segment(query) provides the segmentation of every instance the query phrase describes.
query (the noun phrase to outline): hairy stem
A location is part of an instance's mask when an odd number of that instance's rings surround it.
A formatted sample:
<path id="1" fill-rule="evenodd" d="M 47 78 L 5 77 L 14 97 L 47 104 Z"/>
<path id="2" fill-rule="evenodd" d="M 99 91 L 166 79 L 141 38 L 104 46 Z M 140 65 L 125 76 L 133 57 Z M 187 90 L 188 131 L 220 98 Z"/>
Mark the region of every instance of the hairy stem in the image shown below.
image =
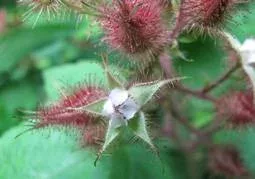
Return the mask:
<path id="1" fill-rule="evenodd" d="M 200 91 L 196 91 L 185 87 L 180 85 L 176 85 L 174 89 L 173 87 L 173 89 L 178 91 L 181 92 L 185 93 L 189 95 L 194 96 L 201 99 L 209 101 L 213 103 L 215 103 L 217 100 L 214 98 Z"/>
<path id="2" fill-rule="evenodd" d="M 235 71 L 241 67 L 241 65 L 238 61 L 236 64 L 231 67 L 233 68 L 231 68 L 217 80 L 214 82 L 206 86 L 202 91 L 203 93 L 207 93 L 219 86 L 221 84 L 228 79 L 229 79 L 229 78 Z"/>

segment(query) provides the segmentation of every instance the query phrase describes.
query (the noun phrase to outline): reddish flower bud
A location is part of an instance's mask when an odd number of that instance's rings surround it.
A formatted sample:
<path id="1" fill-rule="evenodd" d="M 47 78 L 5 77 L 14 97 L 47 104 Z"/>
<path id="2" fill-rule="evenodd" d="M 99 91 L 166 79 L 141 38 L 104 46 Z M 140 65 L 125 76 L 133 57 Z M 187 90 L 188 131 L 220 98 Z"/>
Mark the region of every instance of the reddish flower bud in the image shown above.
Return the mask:
<path id="1" fill-rule="evenodd" d="M 105 32 L 105 36 L 103 40 L 110 44 L 112 48 L 120 50 L 125 53 L 129 55 L 135 55 L 136 57 L 143 56 L 147 53 L 150 57 L 160 53 L 167 42 L 168 34 L 167 30 L 163 22 L 161 15 L 163 7 L 161 2 L 156 0 L 114 0 L 112 4 L 105 5 L 100 8 L 101 16 L 99 20 Z"/>
<path id="2" fill-rule="evenodd" d="M 179 14 L 177 18 L 177 22 L 175 32 L 176 30 L 176 33 L 181 30 L 187 28 L 185 29 L 195 28 L 200 30 L 205 31 L 211 32 L 220 28 L 221 28 L 222 24 L 226 19 L 235 6 L 235 5 L 241 1 L 238 0 L 183 0 L 181 3 Z"/>
<path id="3" fill-rule="evenodd" d="M 210 149 L 208 158 L 209 162 L 209 167 L 212 172 L 216 174 L 222 174 L 226 176 L 232 177 L 237 176 L 247 176 L 248 174 L 248 172 L 245 167 L 244 167 L 239 155 L 238 151 L 236 150 L 234 146 L 228 145 L 220 146 L 222 145 L 215 145 Z"/>
<path id="4" fill-rule="evenodd" d="M 55 103 L 55 104 L 44 107 L 39 107 L 38 111 L 29 116 L 27 117 L 29 117 L 36 120 L 36 124 L 35 124 L 34 128 L 38 128 L 45 127 L 53 125 L 66 126 L 70 126 L 83 127 L 95 122 L 97 121 L 93 121 L 94 117 L 81 111 L 73 109 L 71 108 L 78 108 L 84 106 L 105 96 L 106 96 L 106 93 L 104 89 L 94 86 L 84 86 L 74 90 L 71 95 L 61 96 L 64 97 Z"/>
<path id="5" fill-rule="evenodd" d="M 0 33 L 4 31 L 6 27 L 6 11 L 2 9 L 0 9 Z"/>
<path id="6" fill-rule="evenodd" d="M 255 107 L 253 103 L 253 98 L 252 93 L 247 93 L 237 92 L 230 95 L 224 97 L 219 100 L 216 107 L 217 107 L 218 117 L 226 119 L 229 122 L 234 126 L 238 126 L 243 125 L 250 124 L 255 122 Z"/>

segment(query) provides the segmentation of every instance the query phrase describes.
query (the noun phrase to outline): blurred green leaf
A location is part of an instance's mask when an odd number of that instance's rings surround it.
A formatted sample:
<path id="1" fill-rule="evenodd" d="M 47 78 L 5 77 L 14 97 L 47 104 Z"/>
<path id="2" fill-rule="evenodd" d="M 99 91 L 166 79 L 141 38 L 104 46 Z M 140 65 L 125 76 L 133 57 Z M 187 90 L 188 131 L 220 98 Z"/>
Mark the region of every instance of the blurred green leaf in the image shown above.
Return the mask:
<path id="1" fill-rule="evenodd" d="M 18 123 L 21 120 L 18 118 L 14 118 L 15 113 L 18 108 L 27 109 L 33 109 L 35 106 L 37 102 L 38 89 L 36 84 L 33 83 L 28 81 L 29 80 L 25 80 L 20 82 L 12 84 L 1 89 L 0 94 L 0 134 L 4 131 L 8 129 L 10 127 Z"/>
<path id="2" fill-rule="evenodd" d="M 10 178 L 29 179 L 39 178 L 40 179 L 48 178 L 55 179 L 81 179 L 85 178 L 94 179 L 113 179 L 117 178 L 126 179 L 137 179 L 144 178 L 153 179 L 157 178 L 164 179 L 187 179 L 184 158 L 176 153 L 171 154 L 165 150 L 161 153 L 161 160 L 152 152 L 140 144 L 124 145 L 115 150 L 111 156 L 104 156 L 100 161 L 96 167 L 94 167 L 95 153 L 88 149 L 81 149 L 77 141 L 76 132 L 71 135 L 67 135 L 62 131 L 54 129 L 46 129 L 27 132 L 15 140 L 15 136 L 26 129 L 23 125 L 22 126 L 16 127 L 6 133 L 0 140 L 0 161 L 2 165 L 0 167 L 0 178 L 6 179 Z"/>
<path id="3" fill-rule="evenodd" d="M 80 149 L 75 135 L 67 135 L 62 131 L 47 129 L 40 131 L 27 132 L 15 140 L 15 136 L 26 129 L 25 127 L 19 126 L 7 132 L 0 140 L 0 178 L 3 179 L 15 178 L 22 179 L 32 179 L 36 178 L 41 179 L 49 178 L 54 179 L 81 179 L 85 178 L 92 179 L 102 179 L 107 178 L 109 171 L 106 170 L 107 162 L 95 168 L 93 165 L 95 158 L 95 153 L 94 153 L 88 149 Z"/>
<path id="4" fill-rule="evenodd" d="M 249 128 L 251 129 L 246 129 L 245 131 L 239 132 L 239 141 L 236 141 L 235 145 L 236 144 L 240 152 L 240 154 L 244 162 L 244 163 L 247 167 L 250 172 L 254 175 L 255 175 L 255 165 L 254 161 L 255 157 L 255 145 L 254 141 L 255 135 L 255 129 L 253 128 Z"/>
<path id="5" fill-rule="evenodd" d="M 73 64 L 69 64 L 51 68 L 47 70 L 44 71 L 43 76 L 45 84 L 45 89 L 47 94 L 50 100 L 51 99 L 55 100 L 58 98 L 61 91 L 62 90 L 68 89 L 83 83 L 86 83 L 86 80 L 90 80 L 92 83 L 106 83 L 106 81 L 103 69 L 101 65 L 97 63 L 89 62 L 80 62 Z"/>
<path id="6" fill-rule="evenodd" d="M 181 76 L 186 76 L 191 78 L 182 81 L 186 86 L 191 88 L 195 90 L 199 90 L 209 83 L 214 81 L 218 79 L 224 72 L 226 68 L 226 61 L 224 61 L 225 55 L 223 51 L 222 47 L 220 43 L 208 37 L 204 39 L 199 38 L 195 41 L 189 44 L 180 44 L 182 51 L 187 54 L 185 55 L 188 59 L 192 59 L 192 61 L 186 61 L 178 59 L 175 59 L 175 67 Z M 201 127 L 205 125 L 213 119 L 214 115 L 214 105 L 213 105 L 206 101 L 192 97 L 187 99 L 186 103 L 186 116 L 189 116 L 192 121 L 197 127 Z"/>
<path id="7" fill-rule="evenodd" d="M 231 144 L 235 146 L 236 146 L 240 153 L 241 159 L 243 160 L 244 164 L 251 173 L 255 176 L 255 166 L 254 162 L 255 154 L 255 145 L 254 141 L 255 135 L 255 128 L 253 127 L 248 127 L 247 125 L 247 128 L 226 130 L 227 129 L 219 131 L 214 137 L 214 141 L 215 143 L 224 144 Z"/>
<path id="8" fill-rule="evenodd" d="M 122 147 L 113 154 L 112 159 L 112 166 L 110 175 L 109 179 L 114 179 L 118 178 L 123 179 L 144 179 L 142 178 L 151 179 L 187 179 L 187 172 L 186 172 L 184 159 L 176 153 L 172 154 L 165 151 L 160 153 L 161 159 L 156 156 L 152 151 L 141 145 L 134 144 L 128 145 Z"/>
<path id="9" fill-rule="evenodd" d="M 196 89 L 200 89 L 210 82 L 217 79 L 224 71 L 226 66 L 224 61 L 225 55 L 222 48 L 221 43 L 214 40 L 208 37 L 204 38 L 205 39 L 200 38 L 197 40 L 189 44 L 180 44 L 180 49 L 184 52 L 186 57 L 193 61 L 187 61 L 176 59 L 174 62 L 175 67 L 181 76 L 185 76 L 190 77 L 190 79 L 183 81 L 186 85 L 192 88 Z"/>
<path id="10" fill-rule="evenodd" d="M 71 34 L 74 30 L 75 29 L 71 26 L 65 25 L 53 25 L 49 26 L 41 26 L 34 29 L 30 28 L 21 28 L 11 31 L 5 35 L 1 37 L 0 38 L 0 54 L 1 52 L 0 59 L 1 64 L 0 69 L 0 73 L 8 71 L 10 68 L 14 67 L 16 63 L 27 55 L 29 55 L 32 51 L 49 43 L 56 40 L 57 39 L 64 38 L 71 35 Z"/>
<path id="11" fill-rule="evenodd" d="M 239 40 L 243 42 L 246 39 L 252 37 L 254 37 L 255 33 L 255 28 L 254 24 L 255 18 L 255 12 L 254 10 L 255 6 L 255 2 L 253 1 L 248 1 L 250 2 L 246 4 L 248 5 L 244 5 L 243 7 L 239 8 L 240 12 L 239 15 L 232 16 L 234 17 L 233 18 L 227 25 L 227 30 L 228 30 L 238 38 Z"/>

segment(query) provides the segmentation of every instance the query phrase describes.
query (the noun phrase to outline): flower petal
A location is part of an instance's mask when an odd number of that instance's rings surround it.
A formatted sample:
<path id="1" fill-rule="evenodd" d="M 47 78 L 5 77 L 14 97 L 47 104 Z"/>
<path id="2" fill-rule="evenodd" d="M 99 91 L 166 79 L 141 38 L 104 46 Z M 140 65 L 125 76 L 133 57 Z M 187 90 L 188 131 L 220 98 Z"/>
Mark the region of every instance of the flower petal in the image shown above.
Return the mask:
<path id="1" fill-rule="evenodd" d="M 109 98 L 114 106 L 116 107 L 124 103 L 128 98 L 128 91 L 116 88 L 117 89 L 113 89 L 110 94 L 109 97 Z"/>
<path id="2" fill-rule="evenodd" d="M 136 104 L 134 100 L 130 98 L 128 98 L 119 108 L 119 112 L 121 112 L 122 113 L 124 118 L 127 120 L 128 120 L 134 117 L 135 115 L 138 111 L 140 107 Z"/>

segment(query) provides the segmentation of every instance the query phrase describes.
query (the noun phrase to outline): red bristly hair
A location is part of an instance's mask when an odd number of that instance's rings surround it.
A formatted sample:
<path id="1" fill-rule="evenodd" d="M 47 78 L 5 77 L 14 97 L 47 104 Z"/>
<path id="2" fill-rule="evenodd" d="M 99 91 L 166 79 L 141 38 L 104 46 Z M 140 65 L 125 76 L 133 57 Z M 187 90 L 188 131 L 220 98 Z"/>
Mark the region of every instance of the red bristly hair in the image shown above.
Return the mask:
<path id="1" fill-rule="evenodd" d="M 105 41 L 113 48 L 121 51 L 127 54 L 138 58 L 144 55 L 150 57 L 154 56 L 160 53 L 163 49 L 167 43 L 168 36 L 168 32 L 164 23 L 161 16 L 163 6 L 161 1 L 153 0 L 113 0 L 112 4 L 105 4 L 101 6 L 99 11 L 101 15 L 98 20 L 103 28 L 106 36 L 102 39 Z"/>
<path id="2" fill-rule="evenodd" d="M 197 30 L 203 33 L 205 32 L 210 34 L 214 34 L 219 30 L 223 28 L 223 25 L 226 20 L 230 18 L 231 12 L 236 6 L 237 4 L 242 3 L 244 2 L 239 0 L 182 0 L 180 7 L 179 13 L 176 20 L 176 24 L 171 34 L 171 39 L 175 39 L 182 31 L 186 29 L 191 30 Z"/>
<path id="3" fill-rule="evenodd" d="M 84 127 L 96 122 L 95 117 L 91 115 L 79 110 L 75 110 L 75 109 L 86 105 L 103 97 L 107 95 L 105 89 L 95 86 L 91 86 L 85 85 L 73 90 L 70 94 L 66 95 L 62 95 L 62 98 L 58 101 L 51 105 L 43 106 L 38 108 L 37 112 L 26 113 L 27 117 L 35 120 L 34 128 L 40 128 L 54 125 L 58 126 L 71 127 Z"/>
<path id="4" fill-rule="evenodd" d="M 228 123 L 235 127 L 246 125 L 249 125 L 255 123 L 255 107 L 253 103 L 253 97 L 252 93 L 235 92 L 229 95 L 222 97 L 218 102 L 216 106 L 217 110 L 217 117 L 227 120 Z"/>

